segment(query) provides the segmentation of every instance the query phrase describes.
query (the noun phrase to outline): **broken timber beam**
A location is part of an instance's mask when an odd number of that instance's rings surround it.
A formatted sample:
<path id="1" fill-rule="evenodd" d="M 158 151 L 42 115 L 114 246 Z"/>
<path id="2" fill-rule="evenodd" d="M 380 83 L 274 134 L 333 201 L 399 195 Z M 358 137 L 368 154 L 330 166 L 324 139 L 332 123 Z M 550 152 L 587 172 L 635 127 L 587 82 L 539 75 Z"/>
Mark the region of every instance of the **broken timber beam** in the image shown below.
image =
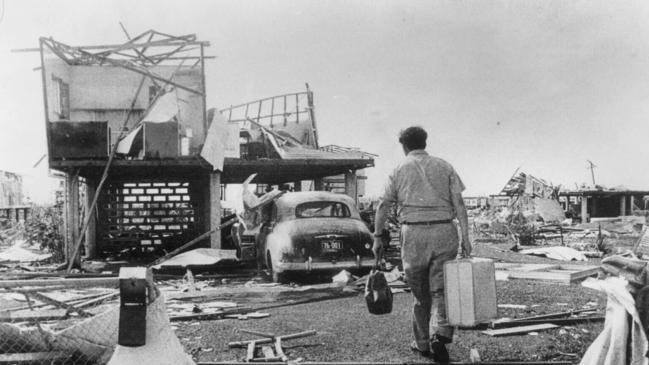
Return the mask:
<path id="1" fill-rule="evenodd" d="M 32 322 L 37 321 L 58 320 L 63 319 L 68 317 L 68 311 L 64 309 L 56 309 L 54 310 L 44 310 L 24 312 L 16 313 L 16 312 L 4 314 L 0 315 L 0 322 Z"/>
<path id="2" fill-rule="evenodd" d="M 515 328 L 534 325 L 552 324 L 557 325 L 570 325 L 582 323 L 601 322 L 605 320 L 605 316 L 592 316 L 588 317 L 560 318 L 537 320 L 523 320 L 491 323 L 490 328 L 494 329 Z"/>
<path id="3" fill-rule="evenodd" d="M 273 343 L 273 339 L 269 338 L 259 339 L 261 340 L 237 341 L 228 343 L 228 346 L 232 348 L 239 347 L 247 347 L 249 343 L 254 342 L 257 344 Z M 288 335 L 278 336 L 275 338 L 280 338 L 283 340 L 287 340 L 306 337 L 315 335 L 318 333 L 314 330 L 309 330 L 311 331 L 306 331 Z"/>
<path id="4" fill-rule="evenodd" d="M 119 296 L 120 292 L 119 291 L 115 291 L 115 292 L 103 295 L 84 301 L 81 302 L 75 305 L 76 307 L 80 309 L 95 305 L 104 301 L 109 300 L 110 300 Z"/>
<path id="5" fill-rule="evenodd" d="M 32 292 L 28 294 L 38 301 L 46 303 L 66 310 L 69 312 L 75 312 L 82 316 L 90 316 L 93 315 L 89 313 L 80 308 L 76 307 L 73 305 L 57 300 L 45 295 L 38 292 Z M 20 292 L 22 291 L 17 291 Z"/>
<path id="6" fill-rule="evenodd" d="M 281 360 L 281 361 L 286 362 L 288 361 L 288 357 L 286 355 L 283 351 L 282 344 L 282 339 L 283 338 L 279 337 L 275 339 L 274 347 L 275 345 L 275 351 L 277 355 Z"/>
<path id="7" fill-rule="evenodd" d="M 575 363 L 571 361 L 486 361 L 482 362 L 450 362 L 445 364 L 452 365 L 574 365 Z M 299 365 L 403 365 L 405 362 L 365 362 L 346 361 L 342 362 L 300 362 Z M 248 364 L 245 362 L 226 361 L 222 362 L 198 362 L 197 365 L 243 365 Z M 408 362 L 407 365 L 430 365 L 432 362 Z M 286 362 L 279 362 L 265 363 L 267 365 L 286 365 Z"/>
<path id="8" fill-rule="evenodd" d="M 481 332 L 493 337 L 498 336 L 516 335 L 521 334 L 526 334 L 526 333 L 557 328 L 560 326 L 548 323 L 543 323 L 541 324 L 531 325 L 514 327 L 512 328 L 492 329 Z"/>
<path id="9" fill-rule="evenodd" d="M 49 352 L 37 352 L 15 353 L 6 353 L 0 354 L 0 364 L 22 364 L 53 363 L 62 363 L 70 359 L 73 355 L 72 353 L 61 351 L 51 351 Z"/>
<path id="10" fill-rule="evenodd" d="M 226 309 L 218 312 L 210 313 L 204 313 L 184 315 L 172 316 L 168 317 L 171 322 L 177 321 L 206 320 L 218 319 L 223 317 L 227 315 L 248 313 L 255 311 L 251 308 L 247 307 L 241 307 L 239 308 Z"/>
<path id="11" fill-rule="evenodd" d="M 210 237 L 214 233 L 219 231 L 237 222 L 238 218 L 236 217 L 229 220 L 217 227 L 209 231 L 202 234 L 185 244 L 162 257 L 159 258 L 146 266 L 149 267 L 154 266 L 161 263 L 171 257 L 179 253 L 206 238 Z"/>
<path id="12" fill-rule="evenodd" d="M 51 287 L 55 286 L 69 288 L 98 287 L 104 287 L 117 288 L 119 284 L 119 279 L 116 277 L 111 277 L 107 278 L 60 279 L 19 280 L 0 280 L 0 288 L 9 288 L 32 287 L 36 286 L 43 287 Z"/>

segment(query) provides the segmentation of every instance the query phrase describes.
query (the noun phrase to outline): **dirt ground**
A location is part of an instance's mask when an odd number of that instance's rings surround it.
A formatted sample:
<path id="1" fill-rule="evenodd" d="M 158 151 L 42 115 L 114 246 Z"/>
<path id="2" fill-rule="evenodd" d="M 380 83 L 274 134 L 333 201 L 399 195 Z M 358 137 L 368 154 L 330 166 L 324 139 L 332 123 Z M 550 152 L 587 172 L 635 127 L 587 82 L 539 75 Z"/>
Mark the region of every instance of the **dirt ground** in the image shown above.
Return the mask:
<path id="1" fill-rule="evenodd" d="M 395 294 L 393 313 L 379 316 L 369 314 L 361 295 L 352 297 L 271 309 L 263 311 L 271 314 L 268 318 L 244 321 L 231 319 L 195 322 L 174 322 L 177 335 L 190 354 L 200 361 L 242 361 L 245 357 L 245 349 L 228 349 L 227 342 L 255 338 L 250 335 L 238 333 L 239 328 L 274 333 L 279 335 L 315 329 L 319 334 L 312 337 L 289 341 L 285 344 L 287 355 L 292 359 L 302 358 L 306 361 L 419 361 L 424 360 L 408 350 L 411 339 L 411 314 L 412 298 L 410 293 Z M 477 349 L 483 361 L 523 361 L 527 360 L 546 361 L 560 360 L 577 362 L 602 329 L 603 322 L 565 326 L 532 334 L 503 337 L 491 337 L 476 330 L 457 330 L 454 343 L 448 347 L 453 361 L 469 361 L 470 348 Z M 524 308 L 499 307 L 499 317 L 517 318 L 549 313 L 589 308 L 597 309 L 603 314 L 606 304 L 606 295 L 578 285 L 557 285 L 521 280 L 497 281 L 498 305 L 524 305 Z M 492 257 L 497 261 L 524 262 L 558 262 L 550 259 L 521 255 L 507 250 L 512 244 L 476 244 L 475 256 Z M 597 264 L 598 260 L 584 263 Z"/>

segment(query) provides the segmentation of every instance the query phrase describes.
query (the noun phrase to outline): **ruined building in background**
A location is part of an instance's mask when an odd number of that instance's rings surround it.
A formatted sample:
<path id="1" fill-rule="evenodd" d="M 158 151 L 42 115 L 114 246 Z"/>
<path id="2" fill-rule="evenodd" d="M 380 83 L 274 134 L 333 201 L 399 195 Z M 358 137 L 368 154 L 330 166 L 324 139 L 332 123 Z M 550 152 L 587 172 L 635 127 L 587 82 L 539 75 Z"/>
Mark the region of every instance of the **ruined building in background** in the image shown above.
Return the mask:
<path id="1" fill-rule="evenodd" d="M 68 261 L 78 260 L 79 246 L 87 257 L 141 254 L 157 255 L 173 249 L 221 224 L 221 198 L 227 184 L 240 183 L 252 173 L 257 173 L 256 184 L 290 184 L 299 190 L 307 180 L 317 191 L 323 189 L 325 176 L 343 175 L 345 191 L 356 199 L 356 170 L 374 166 L 373 156 L 354 150 L 320 150 L 316 125 L 313 93 L 309 90 L 262 99 L 221 110 L 206 107 L 205 67 L 207 42 L 197 40 L 195 35 L 173 36 L 151 30 L 137 36 L 122 44 L 84 46 L 71 46 L 50 38 L 40 38 L 40 45 L 49 163 L 50 168 L 66 173 L 66 242 Z M 221 235 L 214 234 L 204 243 L 214 248 L 221 248 Z M 84 202 L 79 199 L 79 183 L 85 184 L 87 193 Z"/>
<path id="2" fill-rule="evenodd" d="M 23 185 L 22 176 L 11 172 L 0 171 L 0 208 L 6 208 L 21 205 L 23 204 Z"/>
<path id="3" fill-rule="evenodd" d="M 649 211 L 649 190 L 634 190 L 621 186 L 613 188 L 605 188 L 601 186 L 596 187 L 585 187 L 572 190 L 562 190 L 559 195 L 562 206 L 569 216 L 585 223 L 595 218 L 602 219 L 622 216 L 643 215 L 647 215 Z"/>
<path id="4" fill-rule="evenodd" d="M 530 215 L 537 215 L 546 222 L 559 222 L 565 219 L 565 215 L 559 204 L 558 195 L 558 188 L 549 183 L 544 180 L 525 173 L 516 171 L 498 195 L 494 195 L 490 196 L 490 205 L 493 207 L 505 207 L 512 208 Z"/>

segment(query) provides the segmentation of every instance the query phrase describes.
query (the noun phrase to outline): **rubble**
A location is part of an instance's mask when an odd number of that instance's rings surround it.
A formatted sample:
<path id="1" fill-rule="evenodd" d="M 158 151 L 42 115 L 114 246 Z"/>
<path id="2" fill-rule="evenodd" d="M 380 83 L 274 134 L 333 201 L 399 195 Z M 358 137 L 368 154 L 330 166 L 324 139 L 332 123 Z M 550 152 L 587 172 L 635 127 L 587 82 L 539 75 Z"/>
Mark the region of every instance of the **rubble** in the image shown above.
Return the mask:
<path id="1" fill-rule="evenodd" d="M 0 252 L 0 262 L 3 263 L 13 262 L 18 263 L 33 263 L 47 260 L 51 258 L 52 254 L 33 252 L 35 251 L 40 252 L 40 250 L 30 250 L 31 246 L 25 240 L 19 239 L 21 240 L 14 240 L 12 246 Z"/>
<path id="2" fill-rule="evenodd" d="M 551 246 L 549 247 L 544 247 L 528 249 L 518 251 L 520 254 L 544 256 L 550 258 L 563 261 L 588 261 L 587 257 L 582 253 L 572 248 L 563 246 Z"/>

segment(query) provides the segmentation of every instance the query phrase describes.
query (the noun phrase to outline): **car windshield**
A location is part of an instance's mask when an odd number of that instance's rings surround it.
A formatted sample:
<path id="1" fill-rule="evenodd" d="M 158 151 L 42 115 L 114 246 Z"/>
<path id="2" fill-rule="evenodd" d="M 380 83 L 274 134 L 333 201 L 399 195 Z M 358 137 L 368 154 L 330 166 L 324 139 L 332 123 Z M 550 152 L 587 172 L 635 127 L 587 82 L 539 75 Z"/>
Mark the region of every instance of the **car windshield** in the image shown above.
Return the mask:
<path id="1" fill-rule="evenodd" d="M 344 203 L 328 201 L 316 201 L 314 202 L 308 202 L 297 205 L 296 210 L 296 217 L 301 218 L 324 217 L 350 217 L 350 210 Z"/>

